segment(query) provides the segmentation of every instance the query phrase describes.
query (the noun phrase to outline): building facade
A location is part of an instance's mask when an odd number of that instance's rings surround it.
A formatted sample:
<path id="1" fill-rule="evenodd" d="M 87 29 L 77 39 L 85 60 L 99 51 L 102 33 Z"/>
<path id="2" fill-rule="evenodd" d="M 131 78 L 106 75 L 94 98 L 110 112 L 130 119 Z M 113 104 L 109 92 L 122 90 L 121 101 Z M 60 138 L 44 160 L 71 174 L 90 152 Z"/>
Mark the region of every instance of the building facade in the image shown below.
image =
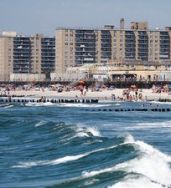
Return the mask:
<path id="1" fill-rule="evenodd" d="M 16 35 L 16 33 L 14 32 L 5 32 L 4 34 L 3 32 L 1 36 L 0 34 L 0 81 L 9 81 L 10 77 L 10 73 L 12 70 L 12 65 L 11 67 L 13 60 L 12 52 L 13 48 L 13 39 Z"/>
<path id="2" fill-rule="evenodd" d="M 32 74 L 31 78 L 33 80 L 38 80 L 39 76 L 41 81 L 43 77 L 42 74 L 44 74 L 46 79 L 50 80 L 50 73 L 55 71 L 55 37 L 45 37 L 41 34 L 37 34 L 33 36 L 27 36 L 29 37 L 17 35 L 13 33 L 10 36 L 10 33 L 3 33 L 0 37 L 0 72 L 0 80 L 5 81 L 9 81 L 10 79 L 10 74 L 12 75 L 13 81 L 15 77 L 16 77 L 18 81 L 21 74 L 22 76 L 21 80 L 22 80 L 24 73 L 29 79 L 28 74 Z M 34 79 L 34 75 L 35 75 L 35 79 Z"/>
<path id="3" fill-rule="evenodd" d="M 70 67 L 79 67 L 86 64 L 91 65 L 91 64 L 106 65 L 113 63 L 113 64 L 126 65 L 136 65 L 138 64 L 152 66 L 165 65 L 166 67 L 171 65 L 171 27 L 167 27 L 163 30 L 158 29 L 150 30 L 147 22 L 131 22 L 131 25 L 129 29 L 125 29 L 124 24 L 124 19 L 121 19 L 119 29 L 115 29 L 115 27 L 111 25 L 107 25 L 100 29 L 80 28 L 58 28 L 55 33 L 55 37 L 46 37 L 42 34 L 38 34 L 31 36 L 18 35 L 14 32 L 5 32 L 0 35 L 0 81 L 10 81 L 10 74 L 12 74 L 12 78 L 14 81 L 16 77 L 18 81 L 21 74 L 24 78 L 24 74 L 31 74 L 31 78 L 27 75 L 26 78 L 34 80 L 34 74 L 35 76 L 35 80 L 46 78 L 46 80 L 50 80 L 53 72 L 53 78 L 59 79 L 66 71 Z"/>
<path id="4" fill-rule="evenodd" d="M 66 71 L 67 67 L 74 66 L 78 66 L 84 64 L 106 64 L 110 62 L 117 62 L 120 64 L 151 64 L 155 65 L 162 64 L 171 64 L 171 28 L 167 28 L 164 30 L 154 29 L 156 30 L 149 30 L 147 22 L 131 22 L 131 29 L 124 29 L 124 20 L 121 18 L 120 29 L 116 29 L 112 26 L 108 25 L 101 29 L 90 29 L 64 28 L 58 28 L 56 31 L 56 72 L 63 73 Z"/>

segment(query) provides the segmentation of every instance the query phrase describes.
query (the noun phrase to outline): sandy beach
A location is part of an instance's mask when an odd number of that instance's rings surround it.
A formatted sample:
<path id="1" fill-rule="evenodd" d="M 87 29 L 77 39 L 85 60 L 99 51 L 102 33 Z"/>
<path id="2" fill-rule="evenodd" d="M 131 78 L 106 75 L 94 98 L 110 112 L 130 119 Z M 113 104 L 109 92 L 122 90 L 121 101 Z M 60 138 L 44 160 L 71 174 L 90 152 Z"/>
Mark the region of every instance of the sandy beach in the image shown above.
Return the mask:
<path id="1" fill-rule="evenodd" d="M 113 99 L 117 100 L 122 99 L 120 100 L 125 100 L 125 96 L 122 94 L 128 89 L 111 89 L 113 90 L 105 89 L 100 89 L 100 91 L 93 91 L 89 90 L 81 94 L 80 90 L 76 90 L 66 91 L 59 92 L 51 90 L 48 88 L 44 88 L 36 89 L 38 88 L 34 88 L 29 90 L 18 89 L 14 90 L 11 90 L 7 93 L 11 96 L 13 95 L 17 96 L 21 96 L 22 95 L 26 97 L 32 96 L 33 97 L 43 97 L 41 96 L 48 98 L 48 97 L 61 98 L 97 98 L 100 100 L 113 100 Z M 137 95 L 141 95 L 142 96 L 141 99 L 144 100 L 153 100 L 166 99 L 170 99 L 171 101 L 171 94 L 167 93 L 169 92 L 154 93 L 152 89 L 140 89 L 137 91 Z M 133 98 L 134 99 L 136 94 L 135 91 L 129 91 L 129 93 Z"/>

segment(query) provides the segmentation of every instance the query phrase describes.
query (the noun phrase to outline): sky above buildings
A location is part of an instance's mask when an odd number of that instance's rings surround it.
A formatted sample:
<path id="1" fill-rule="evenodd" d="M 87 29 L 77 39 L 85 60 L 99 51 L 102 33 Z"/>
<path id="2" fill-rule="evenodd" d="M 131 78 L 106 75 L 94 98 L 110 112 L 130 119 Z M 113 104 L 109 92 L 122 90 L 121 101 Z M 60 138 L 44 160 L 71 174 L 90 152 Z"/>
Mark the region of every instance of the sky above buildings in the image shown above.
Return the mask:
<path id="1" fill-rule="evenodd" d="M 120 18 L 125 18 L 126 25 L 128 28 L 131 21 L 148 21 L 150 28 L 155 28 L 157 27 L 162 29 L 166 26 L 171 26 L 171 0 L 104 0 L 0 0 L 0 30 L 3 31 L 17 31 L 17 33 L 30 35 L 36 33 L 43 33 L 46 35 L 54 35 L 55 29 L 58 27 L 91 27 L 95 28 L 110 24 L 119 27 L 119 22 Z"/>

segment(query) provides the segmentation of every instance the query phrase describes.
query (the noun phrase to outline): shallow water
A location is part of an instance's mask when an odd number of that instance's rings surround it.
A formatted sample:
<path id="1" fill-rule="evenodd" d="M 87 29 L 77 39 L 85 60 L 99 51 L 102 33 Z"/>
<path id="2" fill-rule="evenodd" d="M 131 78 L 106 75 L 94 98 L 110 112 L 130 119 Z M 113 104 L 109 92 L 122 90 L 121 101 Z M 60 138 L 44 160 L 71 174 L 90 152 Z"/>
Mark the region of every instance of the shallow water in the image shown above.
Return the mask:
<path id="1" fill-rule="evenodd" d="M 48 103 L 35 105 L 30 103 L 26 105 L 9 105 L 0 108 L 0 187 L 10 187 L 14 188 L 23 187 L 41 187 L 66 188 L 87 187 L 138 188 L 171 188 L 171 149 L 170 145 L 171 139 L 171 112 L 118 112 L 96 111 L 95 109 L 131 108 L 144 107 L 150 108 L 152 107 L 156 108 L 161 107 L 171 108 L 171 104 L 129 103 L 118 103 L 80 104 L 52 104 Z"/>

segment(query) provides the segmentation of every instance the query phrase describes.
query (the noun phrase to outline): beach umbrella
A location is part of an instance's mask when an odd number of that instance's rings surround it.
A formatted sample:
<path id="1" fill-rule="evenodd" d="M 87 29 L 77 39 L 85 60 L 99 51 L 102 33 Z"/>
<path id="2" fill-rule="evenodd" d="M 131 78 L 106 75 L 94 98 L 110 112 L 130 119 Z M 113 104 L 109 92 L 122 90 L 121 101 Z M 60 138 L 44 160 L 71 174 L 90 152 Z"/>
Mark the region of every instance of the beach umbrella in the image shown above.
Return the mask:
<path id="1" fill-rule="evenodd" d="M 81 80 L 77 83 L 80 85 L 85 85 L 85 81 Z"/>

